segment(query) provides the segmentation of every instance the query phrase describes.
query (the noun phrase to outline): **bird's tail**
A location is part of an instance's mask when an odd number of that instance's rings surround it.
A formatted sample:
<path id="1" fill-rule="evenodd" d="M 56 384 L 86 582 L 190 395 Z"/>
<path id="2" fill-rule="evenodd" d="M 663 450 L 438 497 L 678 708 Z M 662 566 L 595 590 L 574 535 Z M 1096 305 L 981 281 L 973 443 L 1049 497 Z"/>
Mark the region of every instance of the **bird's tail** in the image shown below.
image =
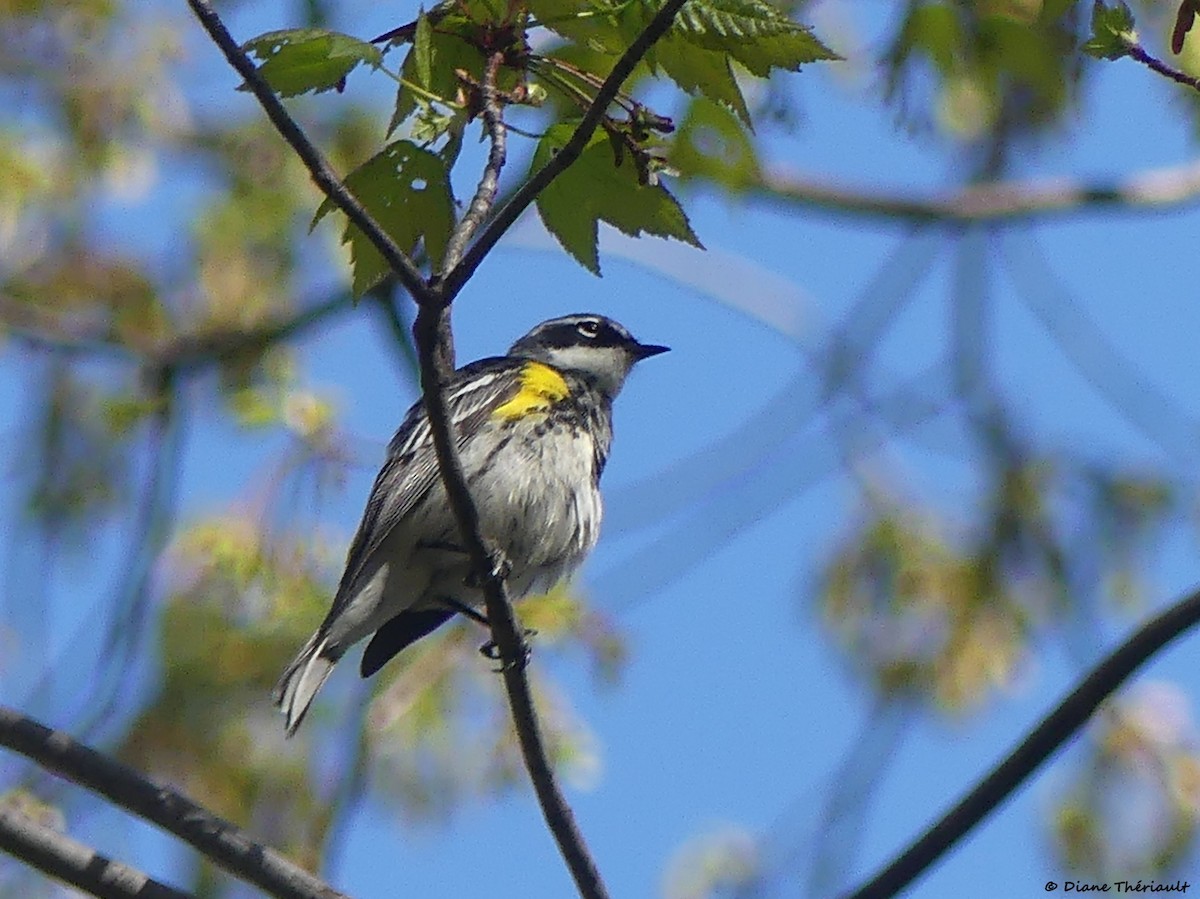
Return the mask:
<path id="1" fill-rule="evenodd" d="M 285 730 L 288 737 L 293 736 L 306 714 L 316 694 L 327 678 L 337 660 L 327 650 L 327 640 L 318 632 L 308 641 L 295 658 L 287 667 L 273 691 L 273 700 L 286 716 Z"/>

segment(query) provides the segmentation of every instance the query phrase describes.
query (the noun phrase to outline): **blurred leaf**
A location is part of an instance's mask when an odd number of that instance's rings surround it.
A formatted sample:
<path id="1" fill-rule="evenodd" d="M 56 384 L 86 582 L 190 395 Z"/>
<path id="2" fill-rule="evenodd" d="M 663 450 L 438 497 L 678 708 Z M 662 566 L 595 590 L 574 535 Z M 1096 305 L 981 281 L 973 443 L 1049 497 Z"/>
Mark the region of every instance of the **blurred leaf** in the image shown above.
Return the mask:
<path id="1" fill-rule="evenodd" d="M 634 238 L 644 233 L 677 239 L 698 247 L 702 246 L 690 227 L 687 217 L 673 196 L 661 185 L 641 185 L 633 165 L 616 166 L 608 137 L 602 132 L 593 135 L 580 157 L 538 196 L 537 208 L 545 226 L 574 258 L 595 274 L 599 274 L 598 248 L 598 222 L 603 221 Z M 531 171 L 536 171 L 547 163 L 569 139 L 575 128 L 570 123 L 551 126 L 540 140 L 531 165 Z"/>
<path id="2" fill-rule="evenodd" d="M 864 670 L 882 696 L 931 699 L 947 711 L 958 712 L 980 705 L 991 689 L 1010 683 L 1027 649 L 1028 614 L 1015 589 L 998 578 L 994 550 L 957 549 L 941 537 L 929 516 L 885 504 L 883 511 L 849 540 L 826 568 L 820 600 L 824 621 L 853 665 Z"/>
<path id="3" fill-rule="evenodd" d="M 377 68 L 382 62 L 382 52 L 374 45 L 340 33 L 313 28 L 274 31 L 259 36 L 245 43 L 242 49 L 261 61 L 258 71 L 273 89 L 283 97 L 291 97 L 310 92 L 323 92 L 340 86 L 347 75 L 361 63 Z"/>
<path id="4" fill-rule="evenodd" d="M 668 899 L 704 899 L 725 895 L 753 894 L 763 876 L 761 851 L 749 833 L 732 827 L 691 839 L 675 853 L 675 857 L 669 863 L 664 878 L 664 896 Z"/>
<path id="5" fill-rule="evenodd" d="M 375 220 L 403 251 L 411 253 L 421 241 L 435 268 L 444 254 L 454 220 L 453 206 L 447 168 L 442 158 L 406 140 L 398 140 L 348 175 L 344 182 Z M 354 224 L 346 223 L 342 241 L 350 245 L 353 270 L 353 290 L 360 296 L 390 272 L 390 268 L 367 238 Z M 313 227 L 336 206 L 327 198 L 317 210 L 312 222 Z"/>
<path id="6" fill-rule="evenodd" d="M 1190 860 L 1200 809 L 1196 772 L 1200 771 L 1200 749 L 1187 695 L 1173 684 L 1148 682 L 1136 685 L 1108 704 L 1085 732 L 1080 749 L 1076 751 L 1070 779 L 1059 788 L 1051 822 L 1055 850 L 1061 861 L 1073 872 L 1096 881 L 1170 877 Z"/>
<path id="7" fill-rule="evenodd" d="M 679 171 L 682 178 L 702 178 L 735 191 L 760 182 L 760 168 L 753 140 L 736 117 L 722 106 L 698 97 L 690 103 L 672 143 L 670 161 Z"/>
<path id="8" fill-rule="evenodd" d="M 1112 60 L 1118 59 L 1128 55 L 1130 46 L 1137 43 L 1138 39 L 1131 10 L 1124 2 L 1120 2 L 1114 7 L 1110 7 L 1102 0 L 1094 0 L 1091 23 L 1091 35 L 1081 48 L 1087 54 L 1097 58 Z"/>

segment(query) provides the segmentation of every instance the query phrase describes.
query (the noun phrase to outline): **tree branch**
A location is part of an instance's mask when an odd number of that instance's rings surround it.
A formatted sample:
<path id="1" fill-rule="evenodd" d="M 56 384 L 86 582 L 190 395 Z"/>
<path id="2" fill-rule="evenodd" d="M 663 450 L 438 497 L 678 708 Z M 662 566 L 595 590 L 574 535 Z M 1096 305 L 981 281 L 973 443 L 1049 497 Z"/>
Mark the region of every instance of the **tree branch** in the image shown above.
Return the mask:
<path id="1" fill-rule="evenodd" d="M 43 768 L 99 794 L 140 817 L 179 837 L 236 877 L 282 899 L 347 899 L 344 895 L 266 846 L 256 842 L 235 825 L 218 817 L 180 793 L 147 780 L 142 774 L 80 743 L 61 731 L 54 731 L 7 707 L 0 706 L 0 744 L 36 762 Z"/>
<path id="2" fill-rule="evenodd" d="M 468 209 L 459 222 L 450 238 L 441 269 L 443 274 L 452 270 L 458 264 L 468 243 L 491 211 L 497 194 L 500 174 L 506 160 L 506 129 L 501 101 L 497 95 L 497 76 L 504 57 L 504 52 L 495 52 L 488 58 L 483 78 L 479 86 L 484 126 L 490 141 L 490 149 L 484 171 Z"/>
<path id="3" fill-rule="evenodd" d="M 450 304 L 485 256 L 537 194 L 579 156 L 624 81 L 654 41 L 666 31 L 685 0 L 668 0 L 618 61 L 566 146 L 512 197 L 486 227 L 479 239 L 435 287 L 425 283 L 405 256 L 339 182 L 233 40 L 206 0 L 187 0 L 201 22 L 257 96 L 272 121 L 307 164 L 318 186 L 342 209 L 378 249 L 416 301 L 419 310 L 413 328 L 421 369 L 424 400 L 443 483 L 465 547 L 483 590 L 493 637 L 500 651 L 505 682 L 521 747 L 542 811 L 581 894 L 589 899 L 604 899 L 607 894 L 570 811 L 557 786 L 539 730 L 525 669 L 527 647 L 518 631 L 504 581 L 503 561 L 482 536 L 479 515 L 467 486 L 445 398 L 444 385 L 454 368 Z M 494 201 L 495 185 L 503 159 L 503 132 L 494 85 L 493 58 L 484 81 L 484 118 L 493 142 L 488 164 L 468 213 L 461 220 L 455 234 L 464 246 Z"/>
<path id="4" fill-rule="evenodd" d="M 778 169 L 765 171 L 746 187 L 747 196 L 767 203 L 868 218 L 953 225 L 987 221 L 1020 221 L 1074 213 L 1091 207 L 1122 211 L 1156 211 L 1165 207 L 1193 203 L 1200 199 L 1200 160 L 1182 166 L 1148 170 L 1108 183 L 1064 179 L 1033 181 L 1007 181 L 978 184 L 946 194 L 923 197 L 882 190 L 862 190 Z"/>
<path id="5" fill-rule="evenodd" d="M 675 16 L 687 0 L 667 0 L 645 29 L 630 45 L 614 66 L 569 140 L 553 158 L 518 189 L 490 221 L 477 240 L 466 252 L 461 261 L 448 272 L 442 286 L 443 293 L 448 302 L 454 298 L 496 243 L 544 189 L 579 157 L 625 81 L 648 50 L 670 28 Z"/>
<path id="6" fill-rule="evenodd" d="M 372 243 L 408 291 L 416 298 L 427 297 L 430 291 L 416 266 L 345 186 L 329 164 L 287 112 L 274 92 L 261 76 L 254 64 L 234 40 L 207 0 L 187 0 L 202 25 L 233 67 L 243 78 L 276 128 L 308 168 L 312 179 L 322 191 Z"/>
<path id="7" fill-rule="evenodd" d="M 1149 621 L 1097 666 L 1057 708 L 1044 718 L 1022 743 L 956 805 L 890 864 L 851 895 L 849 899 L 883 899 L 894 896 L 904 889 L 1010 795 L 1044 762 L 1079 730 L 1102 702 L 1106 699 L 1132 674 L 1165 645 L 1200 622 L 1200 591 L 1196 591 Z"/>
<path id="8" fill-rule="evenodd" d="M 542 736 L 525 669 L 529 650 L 519 630 L 505 584 L 503 566 L 504 562 L 483 538 L 479 513 L 471 497 L 454 439 L 444 392 L 445 354 L 438 351 L 449 337 L 449 306 L 437 307 L 421 304 L 413 330 L 421 366 L 424 400 L 441 474 L 462 541 L 480 581 L 493 638 L 501 657 L 501 670 L 523 757 L 545 820 L 570 871 L 580 895 L 586 899 L 607 899 L 608 893 L 570 809 L 557 784 Z"/>
<path id="9" fill-rule="evenodd" d="M 193 899 L 189 894 L 156 881 L 134 868 L 107 858 L 89 847 L 23 814 L 16 809 L 0 804 L 0 850 L 26 863 L 47 875 L 102 899 Z"/>
<path id="10" fill-rule="evenodd" d="M 1179 84 L 1190 88 L 1196 91 L 1200 91 L 1200 80 L 1185 73 L 1169 65 L 1150 54 L 1137 42 L 1127 44 L 1129 55 L 1152 70 Z"/>

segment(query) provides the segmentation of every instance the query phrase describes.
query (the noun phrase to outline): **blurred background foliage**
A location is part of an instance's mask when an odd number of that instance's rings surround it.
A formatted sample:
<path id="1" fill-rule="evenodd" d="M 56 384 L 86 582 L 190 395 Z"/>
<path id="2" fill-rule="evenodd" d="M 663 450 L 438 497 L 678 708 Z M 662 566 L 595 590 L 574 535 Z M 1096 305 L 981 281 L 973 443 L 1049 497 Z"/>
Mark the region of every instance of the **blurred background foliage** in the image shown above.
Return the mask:
<path id="1" fill-rule="evenodd" d="M 330 226 L 317 229 L 328 253 L 314 253 L 307 227 L 320 198 L 299 163 L 260 115 L 229 117 L 218 102 L 195 95 L 194 25 L 182 4 L 121 0 L 0 2 L 0 139 L 0 332 L 4 354 L 21 361 L 20 418 L 7 424 L 8 455 L 0 696 L 164 778 L 318 870 L 334 848 L 347 815 L 367 790 L 405 815 L 442 817 L 461 805 L 523 783 L 499 682 L 475 658 L 479 629 L 460 623 L 397 658 L 376 681 L 331 695 L 282 757 L 260 737 L 280 724 L 264 699 L 281 668 L 326 609 L 348 535 L 320 528 L 321 503 L 339 492 L 347 471 L 378 455 L 340 425 L 339 408 L 291 349 L 347 315 L 377 318 L 398 362 L 389 386 L 414 387 L 404 306 L 386 281 L 355 306 L 347 289 L 314 293 L 315 272 L 347 261 Z M 738 70 L 756 130 L 711 97 L 670 94 L 659 109 L 678 126 L 662 150 L 688 190 L 776 207 L 781 229 L 815 206 L 871 214 L 909 233 L 893 263 L 907 272 L 872 288 L 811 358 L 812 416 L 829 414 L 842 470 L 858 484 L 858 512 L 832 526 L 840 536 L 819 571 L 800 572 L 804 595 L 840 656 L 881 708 L 956 717 L 985 715 L 1018 681 L 1039 643 L 1059 638 L 1093 662 L 1100 619 L 1145 612 L 1147 557 L 1193 513 L 1195 484 L 1183 464 L 1200 428 L 1175 402 L 1139 382 L 1115 348 L 1089 338 L 1086 319 L 1065 297 L 1026 286 L 1024 299 L 1111 401 L 1164 449 L 1162 466 L 1110 456 L 1101 461 L 1039 439 L 988 369 L 987 282 L 1005 268 L 1017 285 L 1037 261 L 1020 238 L 1024 224 L 967 223 L 962 210 L 816 188 L 772 167 L 769 147 L 802 126 L 804 80 L 777 75 L 757 83 Z M 868 76 L 867 100 L 920 145 L 953 161 L 954 187 L 1005 180 L 1016 156 L 1052 144 L 1081 117 L 1095 65 L 1081 57 L 1091 0 L 896 0 L 870 4 L 878 40 L 858 34 L 856 0 L 797 1 L 780 5 L 845 56 L 844 70 Z M 1059 861 L 1082 877 L 1169 876 L 1192 847 L 1200 788 L 1200 758 L 1189 698 L 1162 684 L 1128 694 L 1092 724 L 1047 817 L 1046 832 Z M 928 370 L 907 384 L 889 384 L 871 360 L 933 261 L 911 250 L 941 223 L 932 242 L 954 268 L 952 325 Z M 105 632 L 92 679 L 80 693 L 55 682 L 35 572 L 65 557 L 88 590 L 111 584 L 87 621 Z M 240 499 L 206 518 L 179 517 L 182 448 L 197 429 L 256 433 L 277 461 L 245 480 Z M 766 891 L 778 873 L 743 832 L 700 833 L 665 870 L 670 897 Z M 579 593 L 562 591 L 523 604 L 520 616 L 545 646 L 586 653 L 599 681 L 618 684 L 624 653 L 619 625 Z M 391 98 L 349 92 L 301 100 L 294 108 L 341 172 L 378 152 Z M 946 413 L 955 421 L 949 464 L 984 487 L 968 502 L 951 502 L 877 455 L 908 422 Z M 561 689 L 543 680 L 536 685 L 557 761 L 568 777 L 594 778 L 600 747 Z M 3 798 L 66 826 L 84 799 L 3 759 Z M 1132 4 L 1142 36 L 1167 35 L 1177 3 L 1148 0 Z M 320 25 L 339 15 L 333 0 L 310 0 L 286 7 L 288 25 Z M 50 888 L 6 865 L 0 892 L 30 897 Z M 559 45 L 556 57 L 582 67 L 603 65 L 593 45 Z M 191 887 L 211 897 L 230 890 L 222 876 L 199 864 Z M 158 211 L 154 228 L 134 227 L 120 205 L 132 197 Z M 559 100 L 525 114 L 534 130 L 571 107 Z M 1162 101 L 1199 109 L 1183 92 Z M 1186 68 L 1198 40 L 1175 61 Z"/>

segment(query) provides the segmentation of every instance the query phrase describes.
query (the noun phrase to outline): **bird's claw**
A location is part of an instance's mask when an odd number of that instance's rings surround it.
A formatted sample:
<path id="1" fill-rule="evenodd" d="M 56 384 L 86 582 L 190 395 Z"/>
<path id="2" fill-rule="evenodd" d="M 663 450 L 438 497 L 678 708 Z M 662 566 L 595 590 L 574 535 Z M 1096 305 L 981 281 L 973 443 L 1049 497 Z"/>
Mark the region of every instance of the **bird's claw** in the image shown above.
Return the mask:
<path id="1" fill-rule="evenodd" d="M 494 640 L 489 640 L 479 648 L 480 653 L 489 660 L 501 662 L 501 666 L 492 670 L 498 673 L 502 673 L 514 667 L 523 669 L 528 663 L 532 653 L 532 649 L 529 640 L 537 635 L 537 630 L 527 628 L 522 630 L 520 646 L 520 658 L 516 661 L 505 661 L 498 645 Z"/>

